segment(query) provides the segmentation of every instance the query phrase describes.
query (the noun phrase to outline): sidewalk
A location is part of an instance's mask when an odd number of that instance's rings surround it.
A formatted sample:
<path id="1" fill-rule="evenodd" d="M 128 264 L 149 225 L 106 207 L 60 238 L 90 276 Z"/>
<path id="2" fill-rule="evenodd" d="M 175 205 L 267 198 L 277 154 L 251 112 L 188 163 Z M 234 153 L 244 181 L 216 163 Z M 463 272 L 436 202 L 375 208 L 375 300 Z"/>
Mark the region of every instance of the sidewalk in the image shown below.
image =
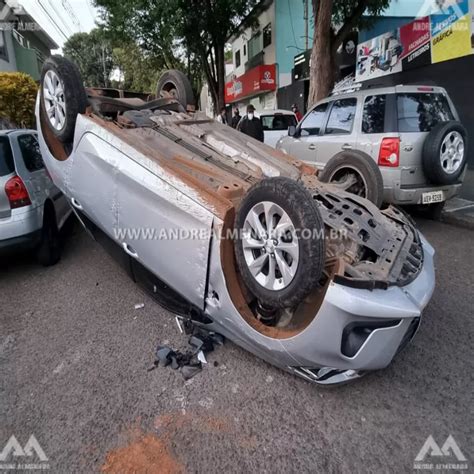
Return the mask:
<path id="1" fill-rule="evenodd" d="M 448 201 L 443 212 L 441 221 L 473 229 L 474 229 L 474 169 L 468 169 L 464 181 L 460 194 L 456 197 Z"/>

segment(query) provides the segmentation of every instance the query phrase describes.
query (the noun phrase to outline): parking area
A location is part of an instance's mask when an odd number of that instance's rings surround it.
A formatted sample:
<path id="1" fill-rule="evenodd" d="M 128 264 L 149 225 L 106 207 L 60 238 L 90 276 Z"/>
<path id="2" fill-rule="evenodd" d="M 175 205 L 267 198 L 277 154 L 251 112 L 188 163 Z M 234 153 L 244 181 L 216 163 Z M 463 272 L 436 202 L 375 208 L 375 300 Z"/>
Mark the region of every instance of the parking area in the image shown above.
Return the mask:
<path id="1" fill-rule="evenodd" d="M 441 445 L 451 433 L 472 467 L 474 462 L 472 392 L 473 359 L 472 354 L 474 284 L 472 242 L 472 231 L 430 221 L 419 220 L 419 227 L 436 249 L 437 286 L 416 338 L 397 358 L 390 367 L 346 386 L 324 389 L 276 369 L 229 342 L 208 356 L 208 363 L 202 372 L 186 383 L 178 372 L 163 367 L 150 372 L 156 345 L 162 343 L 178 348 L 186 348 L 186 338 L 178 332 L 173 315 L 156 305 L 122 271 L 108 255 L 78 227 L 66 244 L 61 262 L 52 268 L 42 268 L 25 257 L 10 260 L 0 271 L 1 340 L 1 396 L 0 443 L 2 447 L 13 433 L 22 446 L 33 433 L 45 452 L 52 472 L 157 472 L 205 472 L 404 472 L 412 470 L 415 457 L 430 434 Z M 135 310 L 136 303 L 145 303 L 144 309 Z"/>

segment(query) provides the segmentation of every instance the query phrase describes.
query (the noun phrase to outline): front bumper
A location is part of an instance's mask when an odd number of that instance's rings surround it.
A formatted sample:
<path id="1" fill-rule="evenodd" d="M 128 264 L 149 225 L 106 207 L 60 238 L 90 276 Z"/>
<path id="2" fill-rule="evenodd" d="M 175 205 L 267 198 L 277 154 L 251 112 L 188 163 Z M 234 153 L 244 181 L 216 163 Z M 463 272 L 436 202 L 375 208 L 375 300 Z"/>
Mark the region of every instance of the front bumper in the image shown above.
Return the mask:
<path id="1" fill-rule="evenodd" d="M 272 336 L 258 330 L 248 323 L 232 300 L 221 265 L 219 241 L 215 239 L 212 244 L 210 267 L 209 294 L 217 294 L 218 298 L 210 297 L 206 299 L 205 313 L 213 322 L 205 325 L 208 329 L 220 333 L 248 351 L 274 365 L 312 381 L 327 384 L 344 383 L 359 377 L 368 371 L 386 368 L 400 350 L 414 335 L 423 310 L 431 298 L 435 286 L 434 263 L 434 248 L 419 234 L 424 256 L 423 266 L 415 279 L 404 286 L 391 286 L 386 289 L 366 289 L 352 288 L 339 283 L 330 282 L 323 301 L 316 314 L 304 329 L 292 336 Z M 344 331 L 350 324 L 365 324 L 373 329 L 356 351 L 348 355 L 343 346 Z M 303 374 L 308 371 L 315 371 L 319 379 Z"/>

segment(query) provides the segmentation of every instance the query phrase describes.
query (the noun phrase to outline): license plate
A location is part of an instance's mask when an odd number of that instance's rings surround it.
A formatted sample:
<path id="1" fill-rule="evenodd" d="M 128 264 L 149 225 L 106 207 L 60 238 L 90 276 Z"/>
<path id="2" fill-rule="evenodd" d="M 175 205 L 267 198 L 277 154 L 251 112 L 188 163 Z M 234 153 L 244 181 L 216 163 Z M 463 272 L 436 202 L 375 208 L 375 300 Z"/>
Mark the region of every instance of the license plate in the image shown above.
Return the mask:
<path id="1" fill-rule="evenodd" d="M 437 191 L 427 192 L 422 194 L 422 204 L 427 204 L 438 203 L 444 201 L 445 199 L 443 191 L 439 190 L 441 191 Z"/>

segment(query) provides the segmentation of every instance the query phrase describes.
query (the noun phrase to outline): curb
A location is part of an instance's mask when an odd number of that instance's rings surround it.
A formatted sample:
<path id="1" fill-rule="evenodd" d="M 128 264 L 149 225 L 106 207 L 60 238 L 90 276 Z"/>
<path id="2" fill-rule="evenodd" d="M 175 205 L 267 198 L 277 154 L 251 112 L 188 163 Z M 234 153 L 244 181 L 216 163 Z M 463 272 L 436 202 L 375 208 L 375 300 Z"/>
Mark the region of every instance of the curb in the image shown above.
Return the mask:
<path id="1" fill-rule="evenodd" d="M 474 201 L 472 201 L 460 198 L 452 198 L 446 205 L 441 217 L 441 222 L 469 229 L 474 230 Z"/>

